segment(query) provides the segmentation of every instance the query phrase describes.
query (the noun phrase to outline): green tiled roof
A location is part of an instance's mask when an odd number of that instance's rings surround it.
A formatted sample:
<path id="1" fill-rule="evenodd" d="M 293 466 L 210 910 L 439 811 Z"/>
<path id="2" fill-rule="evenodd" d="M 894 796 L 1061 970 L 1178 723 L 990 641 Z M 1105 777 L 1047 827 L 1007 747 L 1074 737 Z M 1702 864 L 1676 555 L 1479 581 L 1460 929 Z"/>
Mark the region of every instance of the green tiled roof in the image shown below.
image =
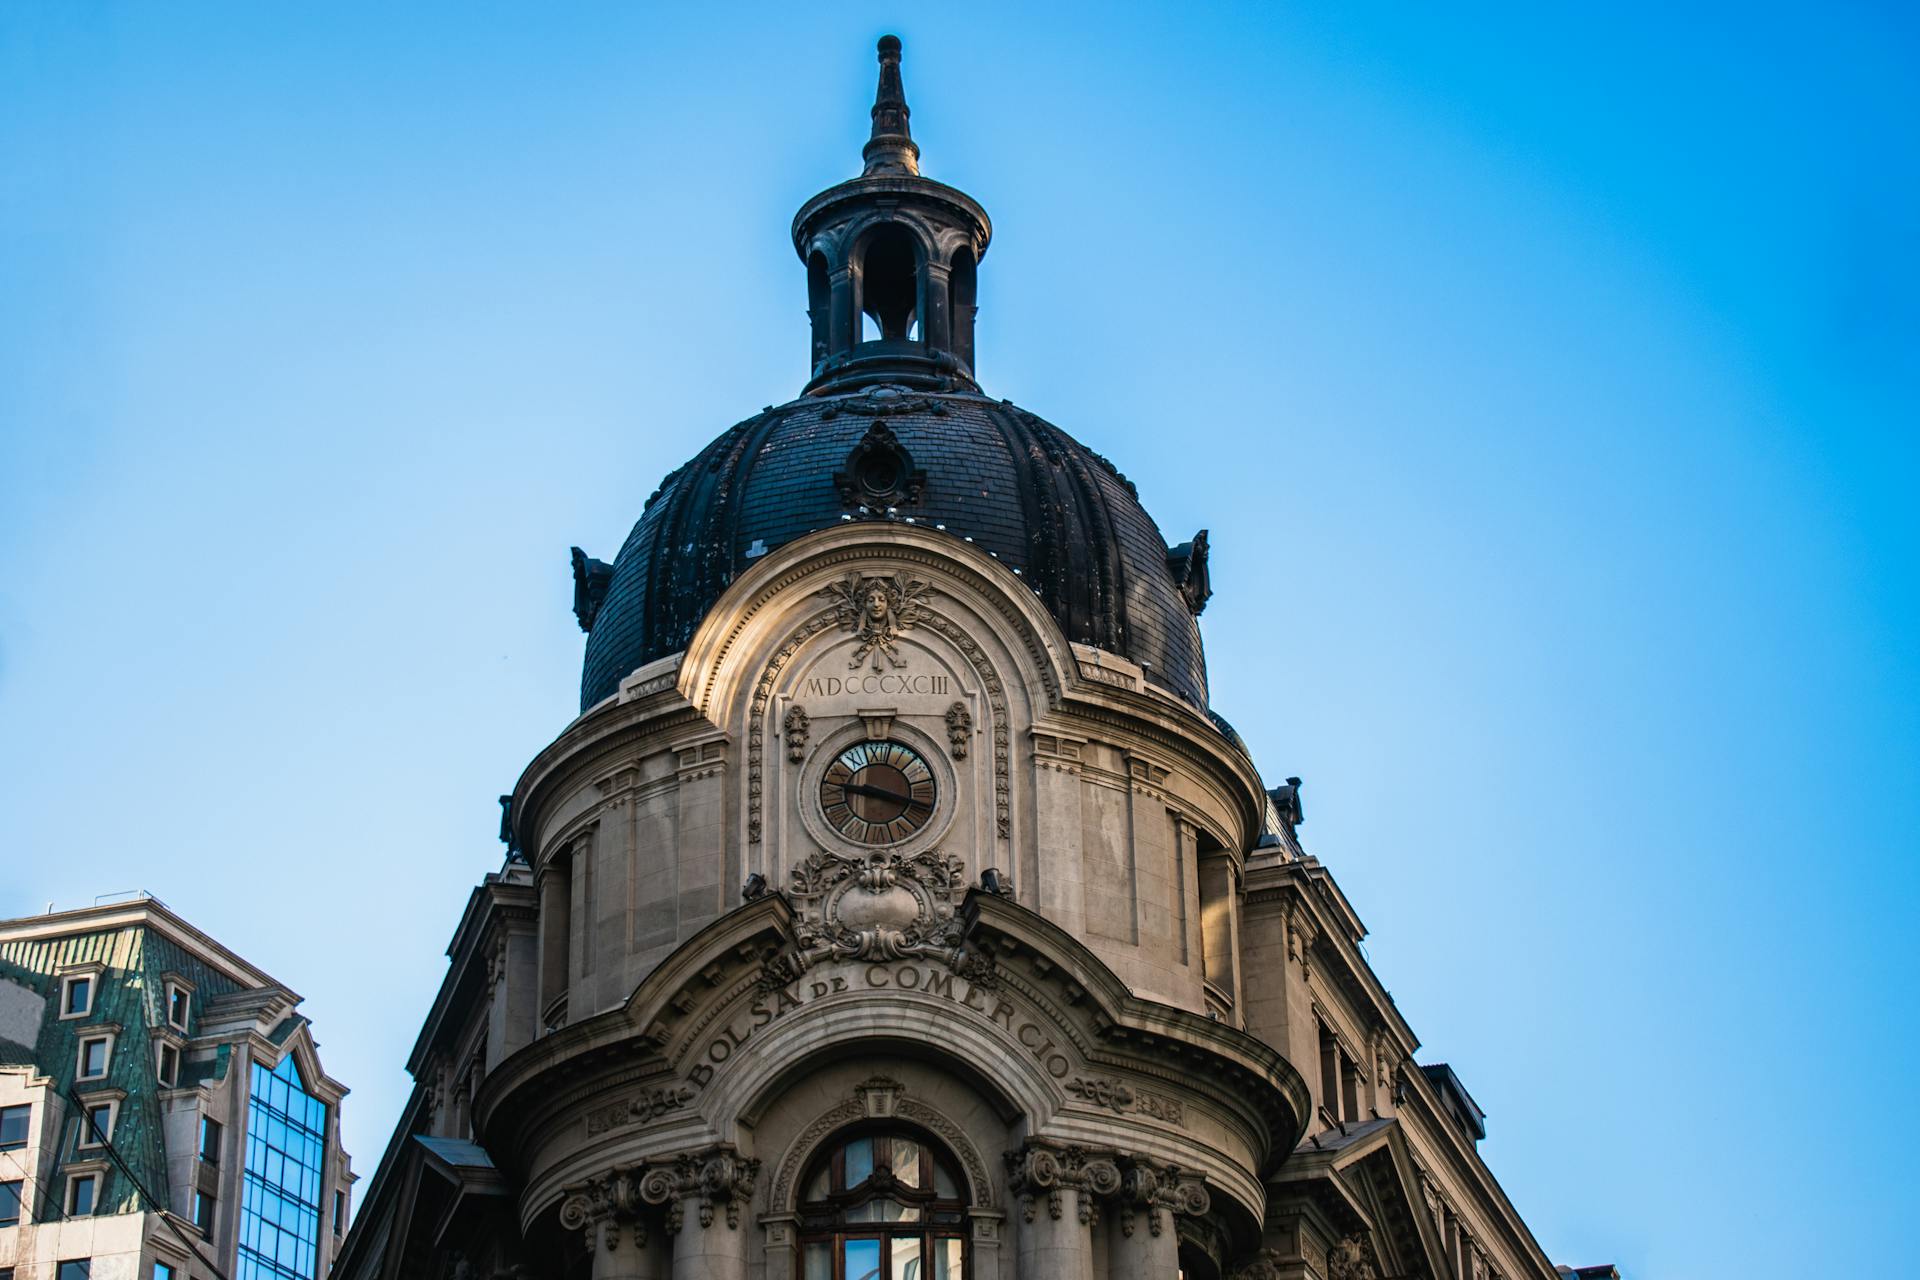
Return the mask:
<path id="1" fill-rule="evenodd" d="M 196 988 L 189 1034 L 204 1001 L 242 988 L 145 924 L 134 924 L 74 935 L 0 942 L 0 977 L 45 994 L 48 1004 L 33 1051 L 0 1040 L 0 1061 L 28 1061 L 53 1080 L 53 1090 L 65 1099 L 74 1089 L 80 1035 L 104 1025 L 119 1027 L 107 1078 L 85 1082 L 82 1092 L 113 1088 L 125 1093 L 114 1128 L 113 1147 L 138 1179 L 157 1196 L 169 1197 L 155 1065 L 155 1028 L 165 1026 L 165 974 L 177 974 Z M 101 964 L 91 1013 L 83 1019 L 60 1020 L 56 1005 L 61 971 L 86 964 Z M 138 1190 L 116 1170 L 107 1177 L 98 1211 L 108 1213 L 140 1210 Z M 57 1164 L 63 1166 L 77 1158 L 78 1121 L 71 1119 L 58 1138 Z M 220 1074 L 203 1064 L 184 1063 L 181 1083 Z M 225 1047 L 213 1067 L 223 1067 Z"/>

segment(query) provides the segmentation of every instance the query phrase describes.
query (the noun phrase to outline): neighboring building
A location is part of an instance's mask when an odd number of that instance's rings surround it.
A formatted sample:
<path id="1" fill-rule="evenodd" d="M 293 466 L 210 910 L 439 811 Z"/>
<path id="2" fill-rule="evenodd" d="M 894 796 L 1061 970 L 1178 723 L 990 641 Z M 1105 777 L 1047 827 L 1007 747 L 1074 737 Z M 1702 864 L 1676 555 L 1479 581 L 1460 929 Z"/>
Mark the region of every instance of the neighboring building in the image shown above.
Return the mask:
<path id="1" fill-rule="evenodd" d="M 977 266 L 992 233 L 980 204 L 919 174 L 894 41 L 886 39 L 864 175 L 808 200 L 791 228 L 808 286 L 813 373 L 799 398 L 734 425 L 659 486 L 612 565 L 574 551 L 575 609 L 587 636 L 580 715 L 535 757 L 506 803 L 507 865 L 474 889 L 449 950 L 452 963 L 408 1061 L 417 1083 L 338 1265 L 343 1280 L 513 1276 L 539 1280 L 1215 1280 L 1560 1279 L 1476 1150 L 1485 1117 L 1451 1068 L 1415 1064 L 1417 1040 L 1360 950 L 1365 927 L 1324 866 L 1299 846 L 1300 782 L 1267 790 L 1241 738 L 1210 708 L 1198 617 L 1211 594 L 1206 531 L 1170 546 L 1113 464 L 1029 412 L 981 393 L 973 364 Z"/>
<path id="2" fill-rule="evenodd" d="M 148 896 L 133 900 L 0 922 L 0 1280 L 319 1280 L 327 1274 L 343 1236 L 353 1175 L 339 1139 L 339 1105 L 347 1090 L 323 1072 L 298 996 Z"/>

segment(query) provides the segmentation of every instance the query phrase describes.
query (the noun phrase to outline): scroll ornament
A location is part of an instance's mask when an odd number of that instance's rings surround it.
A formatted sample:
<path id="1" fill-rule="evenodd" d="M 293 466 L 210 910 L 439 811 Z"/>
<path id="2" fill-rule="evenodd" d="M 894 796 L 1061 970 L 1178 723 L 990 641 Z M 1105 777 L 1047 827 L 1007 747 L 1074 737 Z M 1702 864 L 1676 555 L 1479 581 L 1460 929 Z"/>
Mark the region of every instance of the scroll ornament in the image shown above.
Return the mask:
<path id="1" fill-rule="evenodd" d="M 1101 1201 L 1111 1201 L 1120 1213 L 1122 1233 L 1131 1236 L 1135 1212 L 1145 1211 L 1150 1232 L 1157 1237 L 1166 1229 L 1164 1214 L 1206 1215 L 1212 1202 L 1202 1179 L 1175 1166 L 1147 1158 L 1036 1139 L 1006 1153 L 1010 1191 L 1023 1200 L 1025 1220 L 1034 1221 L 1038 1202 L 1044 1197 L 1050 1217 L 1058 1221 L 1064 1213 L 1063 1191 L 1077 1191 L 1077 1214 L 1082 1224 L 1095 1222 Z"/>
<path id="2" fill-rule="evenodd" d="M 889 962 L 920 957 L 940 961 L 978 985 L 991 985 L 991 960 L 965 947 L 964 926 L 956 911 L 968 888 L 961 859 L 929 850 L 912 855 L 876 853 L 861 858 L 821 851 L 810 856 L 791 870 L 789 896 L 796 906 L 795 946 L 766 960 L 759 983 L 768 990 L 789 985 L 814 964 L 829 961 Z"/>
<path id="3" fill-rule="evenodd" d="M 1037 1200 L 1044 1197 L 1050 1218 L 1058 1221 L 1063 1215 L 1063 1191 L 1078 1191 L 1078 1219 L 1085 1225 L 1094 1220 L 1096 1199 L 1119 1191 L 1123 1182 L 1119 1163 L 1113 1153 L 1093 1151 L 1077 1146 L 1031 1142 L 1005 1154 L 1009 1175 L 1009 1190 L 1023 1200 L 1025 1221 L 1034 1221 Z"/>
<path id="4" fill-rule="evenodd" d="M 684 1201 L 697 1197 L 700 1226 L 710 1227 L 721 1209 L 729 1229 L 738 1229 L 742 1206 L 750 1199 L 761 1162 L 741 1156 L 731 1145 L 724 1144 L 700 1151 L 685 1153 L 659 1161 L 620 1167 L 568 1187 L 559 1212 L 560 1225 L 567 1230 L 585 1230 L 589 1247 L 618 1248 L 622 1229 L 630 1229 L 638 1244 L 645 1244 L 644 1208 L 664 1206 L 667 1233 L 676 1234 L 683 1224 Z"/>

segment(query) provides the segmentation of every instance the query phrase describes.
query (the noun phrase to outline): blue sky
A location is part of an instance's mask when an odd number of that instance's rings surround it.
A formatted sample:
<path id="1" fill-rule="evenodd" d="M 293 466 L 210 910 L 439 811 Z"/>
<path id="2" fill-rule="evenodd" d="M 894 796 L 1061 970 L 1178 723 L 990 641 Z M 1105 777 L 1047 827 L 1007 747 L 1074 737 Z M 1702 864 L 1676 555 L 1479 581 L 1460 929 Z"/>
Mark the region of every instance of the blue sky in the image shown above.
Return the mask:
<path id="1" fill-rule="evenodd" d="M 659 478 L 729 423 L 796 393 L 805 375 L 804 279 L 785 230 L 802 199 L 857 170 L 878 33 L 899 30 L 925 171 L 977 195 L 997 222 L 981 275 L 980 377 L 1115 459 L 1174 541 L 1210 528 L 1216 595 L 1204 619 L 1216 707 L 1241 727 L 1269 778 L 1305 777 L 1306 838 L 1373 929 L 1368 952 L 1434 1060 L 1451 1061 L 1490 1116 L 1484 1155 L 1556 1261 L 1618 1260 L 1633 1275 L 1782 1276 L 1883 1266 L 1912 1201 L 1916 843 L 1920 742 L 1915 421 L 1920 420 L 1920 44 L 1912 11 L 1841 6 L 959 8 L 96 4 L 0 11 L 0 763 L 9 851 L 0 864 L 0 914 L 145 887 L 306 995 L 329 1070 L 352 1085 L 346 1134 L 370 1173 L 404 1093 L 403 1064 L 469 885 L 499 862 L 496 797 L 573 713 L 582 641 L 570 613 L 569 544 L 609 558 Z"/>

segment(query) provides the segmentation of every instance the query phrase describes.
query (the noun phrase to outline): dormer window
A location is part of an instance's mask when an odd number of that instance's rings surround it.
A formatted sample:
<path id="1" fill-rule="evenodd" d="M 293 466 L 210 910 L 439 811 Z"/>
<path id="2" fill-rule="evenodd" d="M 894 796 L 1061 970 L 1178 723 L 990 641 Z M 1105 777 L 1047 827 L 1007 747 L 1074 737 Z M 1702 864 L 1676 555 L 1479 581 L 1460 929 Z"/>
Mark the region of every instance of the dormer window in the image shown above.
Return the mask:
<path id="1" fill-rule="evenodd" d="M 89 1016 L 92 1012 L 95 982 L 94 976 L 89 974 L 69 975 L 62 979 L 60 1003 L 60 1018 L 65 1019 Z"/>
<path id="2" fill-rule="evenodd" d="M 77 1146 L 82 1149 L 97 1148 L 111 1141 L 119 1103 L 115 1098 L 87 1103 L 82 1114 Z"/>
<path id="3" fill-rule="evenodd" d="M 167 1021 L 170 1026 L 184 1033 L 188 1030 L 191 1010 L 192 990 L 183 983 L 170 981 L 167 985 Z"/>
<path id="4" fill-rule="evenodd" d="M 105 1077 L 109 1071 L 114 1037 L 110 1035 L 85 1036 L 79 1042 L 76 1078 L 82 1081 L 97 1080 Z"/>

